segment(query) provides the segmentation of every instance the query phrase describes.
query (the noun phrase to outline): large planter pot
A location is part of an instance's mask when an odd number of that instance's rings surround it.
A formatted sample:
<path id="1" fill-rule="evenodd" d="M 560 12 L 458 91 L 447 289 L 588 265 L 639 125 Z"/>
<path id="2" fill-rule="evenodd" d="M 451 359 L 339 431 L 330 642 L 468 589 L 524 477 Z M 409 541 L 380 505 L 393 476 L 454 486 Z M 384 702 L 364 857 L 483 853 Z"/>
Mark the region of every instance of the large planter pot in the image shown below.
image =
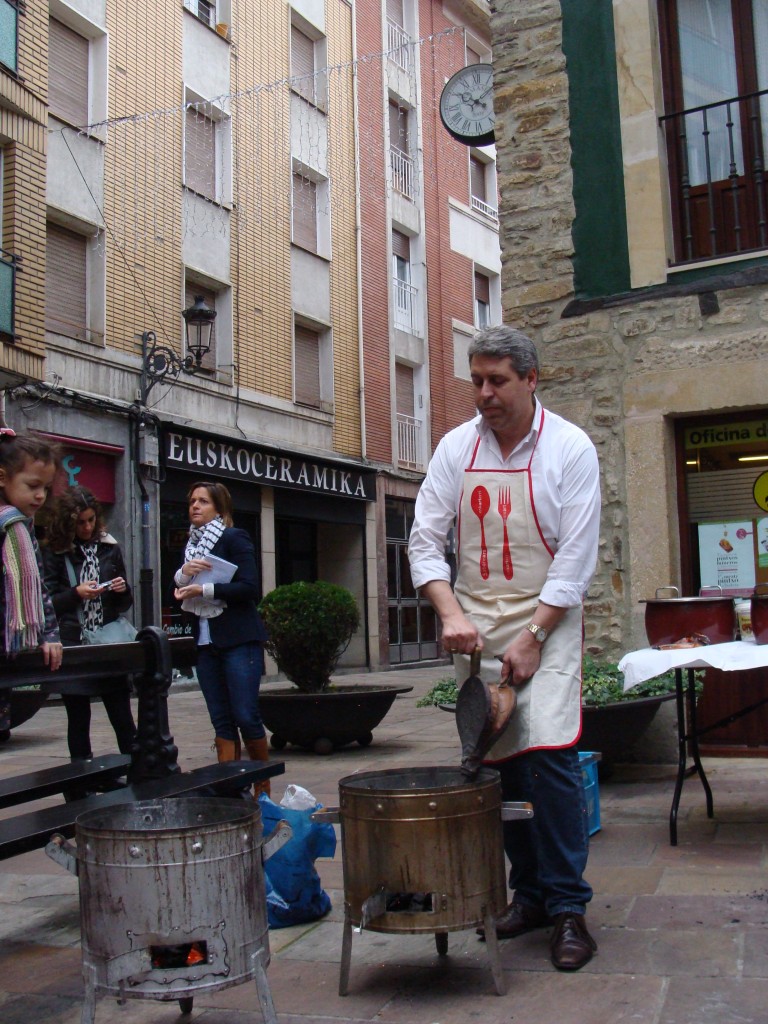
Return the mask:
<path id="1" fill-rule="evenodd" d="M 582 751 L 599 751 L 603 755 L 602 765 L 621 760 L 628 750 L 633 747 L 650 725 L 662 702 L 673 699 L 674 693 L 644 697 L 597 706 L 583 705 L 582 710 L 582 733 L 577 748 Z"/>
<path id="2" fill-rule="evenodd" d="M 274 689 L 264 688 L 260 691 L 259 704 L 265 726 L 271 734 L 270 745 L 278 751 L 289 743 L 320 753 L 327 753 L 355 742 L 365 747 L 372 742 L 372 730 L 378 726 L 399 694 L 410 692 L 414 687 L 408 686 L 362 684 L 349 686 L 335 686 L 330 690 L 319 693 L 304 693 L 295 687 Z"/>
<path id="3" fill-rule="evenodd" d="M 39 687 L 38 689 L 16 689 L 11 691 L 10 698 L 10 721 L 11 729 L 15 728 L 32 718 L 47 700 L 48 692 Z"/>

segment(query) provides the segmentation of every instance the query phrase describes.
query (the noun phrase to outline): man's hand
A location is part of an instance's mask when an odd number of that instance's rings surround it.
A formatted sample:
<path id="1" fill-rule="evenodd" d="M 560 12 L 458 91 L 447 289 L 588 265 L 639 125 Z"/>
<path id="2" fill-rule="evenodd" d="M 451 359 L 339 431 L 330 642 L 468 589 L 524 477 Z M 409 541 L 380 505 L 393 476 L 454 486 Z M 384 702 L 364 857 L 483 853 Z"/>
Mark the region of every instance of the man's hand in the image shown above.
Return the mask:
<path id="1" fill-rule="evenodd" d="M 533 676 L 539 667 L 541 659 L 541 650 L 542 646 L 529 631 L 525 630 L 509 644 L 504 653 L 502 661 L 501 680 L 515 686 L 521 685 Z"/>
<path id="2" fill-rule="evenodd" d="M 477 629 L 466 617 L 454 595 L 449 583 L 438 580 L 430 581 L 421 588 L 421 594 L 429 600 L 442 622 L 442 645 L 449 654 L 461 653 L 471 655 L 477 646 L 482 648 L 483 644 Z"/>

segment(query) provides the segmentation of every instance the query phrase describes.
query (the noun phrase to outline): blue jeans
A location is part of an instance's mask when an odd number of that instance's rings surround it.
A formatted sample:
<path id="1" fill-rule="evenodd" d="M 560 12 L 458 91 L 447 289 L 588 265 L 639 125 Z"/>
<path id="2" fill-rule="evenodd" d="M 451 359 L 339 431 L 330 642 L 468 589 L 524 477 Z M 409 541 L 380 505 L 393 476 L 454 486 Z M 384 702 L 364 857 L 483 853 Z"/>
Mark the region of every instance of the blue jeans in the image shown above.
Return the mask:
<path id="1" fill-rule="evenodd" d="M 250 642 L 230 648 L 218 648 L 211 643 L 197 647 L 197 673 L 199 684 L 207 705 L 208 711 L 216 736 L 224 739 L 237 740 L 239 730 L 244 740 L 258 739 L 265 736 L 265 729 L 261 718 L 258 699 L 264 661 L 262 645 L 256 642 Z"/>
<path id="2" fill-rule="evenodd" d="M 501 775 L 502 793 L 504 800 L 529 801 L 533 806 L 534 816 L 530 820 L 503 822 L 504 848 L 511 865 L 509 883 L 517 902 L 545 909 L 550 916 L 566 912 L 583 914 L 592 894 L 591 886 L 582 878 L 588 856 L 588 818 L 577 749 L 573 748 L 530 751 L 493 766 Z"/>

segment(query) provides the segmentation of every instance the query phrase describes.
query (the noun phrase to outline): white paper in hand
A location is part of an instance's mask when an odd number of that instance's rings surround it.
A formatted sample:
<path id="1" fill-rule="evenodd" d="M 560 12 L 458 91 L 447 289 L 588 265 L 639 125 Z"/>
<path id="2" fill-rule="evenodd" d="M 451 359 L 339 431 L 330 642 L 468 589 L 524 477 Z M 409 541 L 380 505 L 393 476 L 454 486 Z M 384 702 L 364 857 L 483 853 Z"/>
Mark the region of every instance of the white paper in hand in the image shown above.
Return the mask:
<path id="1" fill-rule="evenodd" d="M 216 583 L 229 583 L 237 570 L 237 565 L 233 563 L 213 555 L 209 554 L 204 557 L 210 564 L 212 568 L 203 570 L 195 576 L 194 580 L 195 584 Z"/>

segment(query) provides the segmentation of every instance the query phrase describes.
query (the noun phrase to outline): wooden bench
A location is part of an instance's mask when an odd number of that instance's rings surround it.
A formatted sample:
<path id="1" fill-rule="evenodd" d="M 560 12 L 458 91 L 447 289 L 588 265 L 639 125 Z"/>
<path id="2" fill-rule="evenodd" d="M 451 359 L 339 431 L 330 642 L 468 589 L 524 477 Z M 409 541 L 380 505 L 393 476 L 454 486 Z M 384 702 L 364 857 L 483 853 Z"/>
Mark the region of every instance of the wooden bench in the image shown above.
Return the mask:
<path id="1" fill-rule="evenodd" d="M 208 765 L 189 772 L 181 772 L 177 763 L 177 749 L 168 728 L 167 699 L 174 664 L 190 664 L 195 655 L 194 641 L 184 638 L 171 640 L 157 627 L 145 627 L 132 643 L 99 646 L 96 657 L 92 647 L 66 648 L 61 669 L 53 674 L 45 667 L 39 651 L 25 653 L 12 660 L 0 661 L 0 689 L 33 684 L 43 685 L 52 691 L 65 693 L 82 678 L 110 679 L 132 673 L 139 694 L 137 736 L 130 759 L 114 755 L 112 775 L 127 774 L 129 784 L 116 790 L 20 814 L 0 820 L 0 860 L 45 846 L 55 831 L 69 838 L 75 833 L 76 818 L 84 812 L 121 804 L 209 792 L 224 796 L 239 796 L 247 786 L 285 772 L 283 762 L 239 761 Z M 35 779 L 47 770 L 0 782 L 0 793 L 7 792 L 5 807 L 21 804 L 66 789 L 76 789 L 94 781 L 93 762 L 76 762 L 58 769 L 48 769 L 48 781 Z"/>
<path id="2" fill-rule="evenodd" d="M 82 786 L 93 787 L 126 774 L 132 764 L 130 755 L 108 754 L 87 760 L 68 763 L 60 766 L 39 770 L 5 779 L 0 779 L 0 809 L 36 800 Z"/>

